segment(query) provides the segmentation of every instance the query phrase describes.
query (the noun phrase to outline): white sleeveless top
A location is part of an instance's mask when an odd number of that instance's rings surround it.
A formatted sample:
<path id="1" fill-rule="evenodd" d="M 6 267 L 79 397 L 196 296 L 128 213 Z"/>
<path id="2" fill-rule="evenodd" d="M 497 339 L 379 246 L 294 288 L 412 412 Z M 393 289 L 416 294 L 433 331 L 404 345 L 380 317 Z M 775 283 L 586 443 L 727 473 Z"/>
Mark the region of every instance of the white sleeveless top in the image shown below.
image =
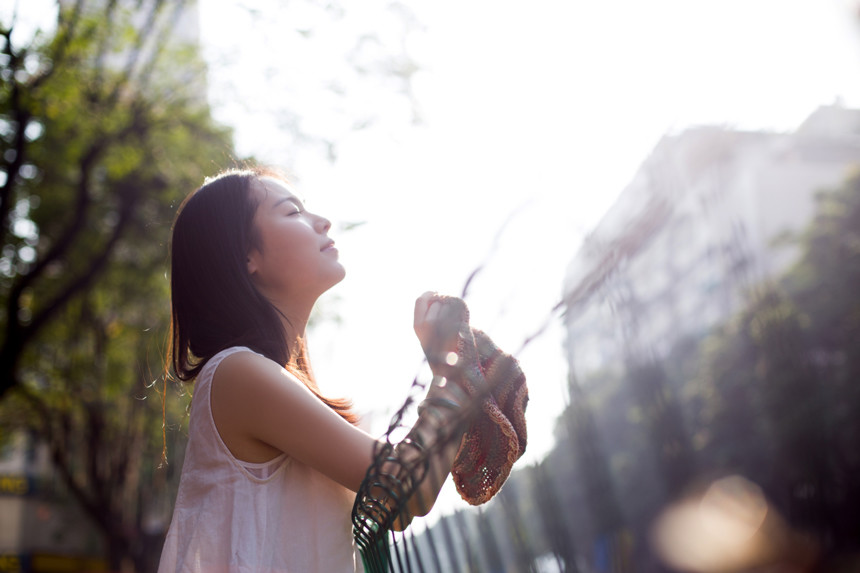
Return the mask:
<path id="1" fill-rule="evenodd" d="M 216 369 L 223 359 L 233 353 L 252 350 L 244 347 L 233 347 L 216 354 L 202 369 L 195 383 L 189 421 L 189 438 L 173 515 L 160 560 L 159 573 L 293 573 L 350 573 L 364 570 L 354 547 L 350 517 L 355 494 L 313 469 L 283 454 L 266 463 L 254 464 L 237 460 L 230 452 L 217 431 L 210 406 L 211 383 Z"/>

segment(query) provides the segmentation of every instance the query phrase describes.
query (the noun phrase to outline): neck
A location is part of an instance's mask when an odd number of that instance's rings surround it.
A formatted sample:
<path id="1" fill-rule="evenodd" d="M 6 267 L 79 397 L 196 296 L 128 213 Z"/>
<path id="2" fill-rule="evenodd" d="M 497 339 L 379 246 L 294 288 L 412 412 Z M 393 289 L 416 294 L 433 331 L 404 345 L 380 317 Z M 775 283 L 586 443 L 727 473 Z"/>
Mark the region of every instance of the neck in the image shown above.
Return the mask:
<path id="1" fill-rule="evenodd" d="M 305 347 L 305 333 L 303 328 L 301 333 L 294 333 L 289 329 L 287 329 L 286 336 L 287 349 L 292 360 L 295 360 L 302 355 Z"/>
<path id="2" fill-rule="evenodd" d="M 284 333 L 288 354 L 293 360 L 302 355 L 305 344 L 306 329 L 312 309 L 316 302 L 316 298 L 296 296 L 296 293 L 279 293 L 275 295 L 264 292 L 263 293 L 278 311 L 280 322 Z"/>
<path id="3" fill-rule="evenodd" d="M 280 320 L 284 331 L 287 348 L 290 357 L 294 360 L 301 356 L 305 347 L 306 329 L 309 318 L 310 311 L 304 312 L 297 312 L 292 309 L 280 308 Z"/>

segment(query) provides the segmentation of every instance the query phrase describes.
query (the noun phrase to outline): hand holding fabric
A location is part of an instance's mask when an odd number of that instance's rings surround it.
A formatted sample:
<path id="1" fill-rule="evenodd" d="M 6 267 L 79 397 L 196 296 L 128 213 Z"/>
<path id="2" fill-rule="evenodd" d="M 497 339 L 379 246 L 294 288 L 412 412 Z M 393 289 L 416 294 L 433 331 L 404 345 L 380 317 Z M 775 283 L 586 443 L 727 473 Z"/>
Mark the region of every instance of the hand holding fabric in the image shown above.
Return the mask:
<path id="1" fill-rule="evenodd" d="M 469 504 L 478 505 L 486 502 L 498 492 L 508 476 L 514 463 L 525 452 L 527 441 L 525 410 L 528 400 L 528 390 L 525 377 L 516 359 L 498 348 L 486 333 L 469 326 L 469 311 L 461 299 L 432 293 L 426 293 L 416 301 L 415 329 L 434 374 L 447 377 L 455 382 L 462 396 L 461 403 L 472 414 L 467 421 L 468 428 L 461 442 L 451 470 L 458 492 Z"/>

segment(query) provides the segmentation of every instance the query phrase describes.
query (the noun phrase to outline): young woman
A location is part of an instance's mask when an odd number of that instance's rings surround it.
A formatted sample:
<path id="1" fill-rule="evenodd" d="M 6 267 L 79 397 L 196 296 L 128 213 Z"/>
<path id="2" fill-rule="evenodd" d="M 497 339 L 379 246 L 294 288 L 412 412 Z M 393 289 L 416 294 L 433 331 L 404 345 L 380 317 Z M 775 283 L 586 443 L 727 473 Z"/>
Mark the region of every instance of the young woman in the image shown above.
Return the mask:
<path id="1" fill-rule="evenodd" d="M 356 493 L 373 459 L 375 439 L 357 427 L 348 402 L 323 396 L 315 383 L 305 347 L 305 330 L 311 310 L 318 297 L 345 277 L 334 243 L 328 236 L 330 221 L 306 210 L 282 176 L 262 170 L 228 171 L 208 181 L 185 200 L 174 223 L 171 247 L 172 335 L 171 363 L 178 379 L 195 382 L 189 422 L 189 439 L 175 508 L 160 562 L 159 572 L 350 572 L 362 569 L 352 541 L 350 516 Z M 424 515 L 432 506 L 451 467 L 464 428 L 455 421 L 457 406 L 465 406 L 466 395 L 456 382 L 462 373 L 450 354 L 457 351 L 459 336 L 469 328 L 462 300 L 425 293 L 415 303 L 414 327 L 437 380 L 455 380 L 431 384 L 428 401 L 410 435 L 415 442 L 426 442 L 444 428 L 454 439 L 430 455 L 426 479 L 412 487 L 404 518 L 393 525 L 405 528 L 411 515 Z M 403 448 L 399 456 L 415 455 L 413 449 Z M 362 365 L 357 364 L 357 378 L 361 378 Z"/>

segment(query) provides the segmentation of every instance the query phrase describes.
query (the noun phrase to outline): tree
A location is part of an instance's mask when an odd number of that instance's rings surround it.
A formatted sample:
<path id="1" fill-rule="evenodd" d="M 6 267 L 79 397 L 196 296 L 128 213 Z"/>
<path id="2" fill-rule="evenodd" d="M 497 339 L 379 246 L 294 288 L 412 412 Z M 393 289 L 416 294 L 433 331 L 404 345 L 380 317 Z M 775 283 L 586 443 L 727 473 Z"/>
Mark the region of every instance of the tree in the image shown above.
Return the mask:
<path id="1" fill-rule="evenodd" d="M 835 546 L 856 551 L 860 537 L 860 524 L 856 518 L 860 505 L 860 459 L 857 452 L 860 441 L 860 386 L 856 383 L 860 377 L 860 299 L 856 296 L 860 285 L 860 174 L 855 174 L 838 188 L 819 193 L 815 218 L 800 237 L 802 256 L 783 281 L 786 292 L 796 305 L 808 348 L 808 355 L 819 381 L 817 401 L 823 406 L 817 416 L 827 444 L 827 480 L 823 494 Z"/>
<path id="2" fill-rule="evenodd" d="M 230 133 L 212 122 L 204 97 L 204 69 L 193 47 L 173 40 L 171 23 L 183 6 L 182 0 L 88 3 L 61 3 L 54 30 L 40 30 L 22 43 L 15 16 L 0 25 L 3 43 L 0 61 L 0 156 L 0 233 L 4 239 L 0 262 L 0 300 L 4 309 L 0 347 L 0 393 L 5 427 L 29 427 L 49 447 L 53 464 L 69 492 L 105 535 L 112 569 L 130 560 L 143 570 L 148 552 L 143 521 L 155 511 L 156 499 L 167 497 L 168 474 L 155 471 L 162 448 L 162 402 L 149 388 L 161 375 L 169 306 L 166 267 L 169 226 L 181 197 L 200 184 L 204 176 L 232 162 Z"/>
<path id="3" fill-rule="evenodd" d="M 860 392 L 856 383 L 860 372 L 860 308 L 856 294 L 860 281 L 860 178 L 853 176 L 839 188 L 819 193 L 815 215 L 798 239 L 801 254 L 797 263 L 773 284 L 759 285 L 743 311 L 701 344 L 702 363 L 697 378 L 700 395 L 709 397 L 698 406 L 694 433 L 703 432 L 709 437 L 699 456 L 707 467 L 740 473 L 761 484 L 770 498 L 794 526 L 814 534 L 821 542 L 825 554 L 857 549 L 858 529 L 856 516 L 860 508 L 860 460 L 857 447 L 860 442 Z"/>

